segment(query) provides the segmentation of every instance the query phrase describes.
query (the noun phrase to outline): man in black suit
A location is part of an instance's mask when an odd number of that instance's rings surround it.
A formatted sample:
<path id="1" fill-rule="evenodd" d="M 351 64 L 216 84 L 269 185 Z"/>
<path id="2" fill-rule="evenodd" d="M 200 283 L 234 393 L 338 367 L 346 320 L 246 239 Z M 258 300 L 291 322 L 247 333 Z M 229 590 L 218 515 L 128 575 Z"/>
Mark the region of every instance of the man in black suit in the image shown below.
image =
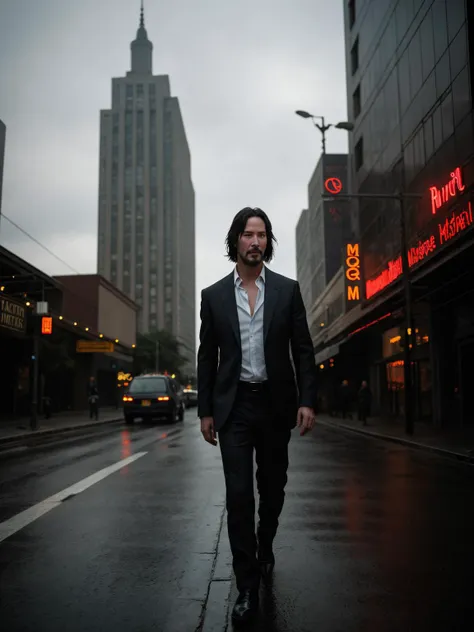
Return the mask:
<path id="1" fill-rule="evenodd" d="M 313 348 L 299 286 L 296 281 L 272 272 L 264 264 L 273 258 L 274 237 L 270 220 L 261 209 L 246 207 L 235 216 L 226 240 L 227 257 L 237 265 L 231 274 L 202 291 L 200 343 L 198 355 L 198 414 L 204 439 L 215 446 L 218 433 L 226 484 L 226 500 L 229 536 L 239 596 L 232 612 L 234 621 L 247 621 L 258 611 L 258 592 L 260 576 L 269 579 L 275 562 L 272 546 L 284 500 L 288 463 L 288 445 L 291 429 L 298 425 L 301 435 L 311 430 L 315 424 L 316 372 Z M 256 538 L 253 468 L 254 449 L 257 463 L 256 479 L 259 496 L 259 520 Z"/>

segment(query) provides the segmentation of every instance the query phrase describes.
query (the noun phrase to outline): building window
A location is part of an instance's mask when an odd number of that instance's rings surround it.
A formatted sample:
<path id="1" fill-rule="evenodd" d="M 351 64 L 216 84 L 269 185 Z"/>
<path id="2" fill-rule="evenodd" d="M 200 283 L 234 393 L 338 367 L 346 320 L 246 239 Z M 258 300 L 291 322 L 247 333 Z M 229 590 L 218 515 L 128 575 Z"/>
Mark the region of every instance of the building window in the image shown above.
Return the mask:
<path id="1" fill-rule="evenodd" d="M 359 84 L 353 94 L 353 110 L 354 118 L 358 117 L 361 111 L 361 89 L 360 84 Z"/>
<path id="2" fill-rule="evenodd" d="M 133 85 L 129 84 L 127 84 L 126 89 L 126 109 L 129 109 L 128 110 L 133 108 L 133 101 L 134 89 Z"/>
<path id="3" fill-rule="evenodd" d="M 362 166 L 363 164 L 363 138 L 361 137 L 355 146 L 354 158 L 355 160 L 355 168 L 357 172 Z"/>
<path id="4" fill-rule="evenodd" d="M 348 6 L 349 16 L 349 25 L 351 29 L 354 26 L 356 18 L 356 8 L 355 3 L 356 5 L 356 0 L 349 0 Z"/>
<path id="5" fill-rule="evenodd" d="M 150 108 L 153 110 L 156 106 L 156 89 L 155 84 L 150 84 L 149 87 L 149 100 Z"/>
<path id="6" fill-rule="evenodd" d="M 352 75 L 354 75 L 355 74 L 359 67 L 359 39 L 357 38 L 352 48 L 351 53 L 351 63 Z"/>

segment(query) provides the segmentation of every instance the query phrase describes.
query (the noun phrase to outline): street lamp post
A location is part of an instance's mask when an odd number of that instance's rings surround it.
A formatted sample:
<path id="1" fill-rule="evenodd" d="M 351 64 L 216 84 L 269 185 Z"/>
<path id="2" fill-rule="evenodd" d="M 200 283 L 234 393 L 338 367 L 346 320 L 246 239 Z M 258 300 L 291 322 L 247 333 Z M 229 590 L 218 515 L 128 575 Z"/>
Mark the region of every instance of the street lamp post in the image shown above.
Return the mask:
<path id="1" fill-rule="evenodd" d="M 313 115 L 305 111 L 301 110 L 297 110 L 295 113 L 302 118 L 311 119 L 315 127 L 319 129 L 322 135 L 322 151 L 323 155 L 326 154 L 326 133 L 329 128 L 333 126 L 331 123 L 326 125 L 324 116 Z M 353 128 L 353 124 L 349 122 L 340 122 L 334 126 L 339 129 L 343 129 L 350 132 Z M 315 119 L 319 119 L 321 122 L 321 124 L 316 123 Z"/>

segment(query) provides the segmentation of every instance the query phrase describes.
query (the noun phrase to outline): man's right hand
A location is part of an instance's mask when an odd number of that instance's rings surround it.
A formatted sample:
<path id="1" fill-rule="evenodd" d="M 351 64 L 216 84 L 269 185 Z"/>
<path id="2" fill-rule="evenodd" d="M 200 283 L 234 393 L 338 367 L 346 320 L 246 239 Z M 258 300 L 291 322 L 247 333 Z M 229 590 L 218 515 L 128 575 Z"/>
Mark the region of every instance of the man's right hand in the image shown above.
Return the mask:
<path id="1" fill-rule="evenodd" d="M 216 447 L 217 443 L 213 417 L 203 417 L 201 420 L 201 431 L 205 441 Z"/>

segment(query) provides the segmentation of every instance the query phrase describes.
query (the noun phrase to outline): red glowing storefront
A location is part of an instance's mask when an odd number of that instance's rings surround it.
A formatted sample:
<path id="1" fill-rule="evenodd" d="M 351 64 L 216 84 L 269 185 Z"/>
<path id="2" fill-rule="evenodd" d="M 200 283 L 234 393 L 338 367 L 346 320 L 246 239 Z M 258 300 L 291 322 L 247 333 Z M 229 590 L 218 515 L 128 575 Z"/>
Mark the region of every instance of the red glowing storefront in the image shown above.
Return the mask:
<path id="1" fill-rule="evenodd" d="M 467 165 L 448 169 L 439 182 L 426 187 L 417 208 L 412 208 L 409 220 L 408 255 L 412 288 L 416 345 L 412 351 L 416 398 L 415 407 L 417 419 L 429 420 L 438 425 L 465 426 L 474 424 L 474 406 L 470 392 L 474 378 L 471 366 L 474 353 L 474 277 L 472 271 L 474 264 L 474 161 Z M 368 311 L 384 310 L 392 315 L 376 328 L 369 328 L 365 334 L 365 346 L 369 349 L 366 358 L 370 379 L 376 392 L 377 407 L 380 414 L 402 418 L 404 411 L 403 350 L 403 296 L 401 290 L 402 261 L 400 255 L 390 258 L 373 276 L 365 275 L 364 290 L 364 308 Z M 364 252 L 361 252 L 364 273 Z"/>
<path id="2" fill-rule="evenodd" d="M 429 187 L 431 217 L 429 222 L 418 231 L 418 236 L 411 240 L 408 249 L 409 268 L 413 268 L 439 252 L 442 248 L 470 229 L 474 225 L 473 202 L 472 195 L 463 180 L 461 168 L 457 167 L 450 175 L 450 180 L 440 189 L 436 186 Z M 365 284 L 365 296 L 367 301 L 383 291 L 402 275 L 402 259 L 400 255 L 396 259 L 388 261 L 383 270 L 374 277 L 367 280 Z M 421 204 L 426 205 L 426 199 L 422 199 Z"/>

